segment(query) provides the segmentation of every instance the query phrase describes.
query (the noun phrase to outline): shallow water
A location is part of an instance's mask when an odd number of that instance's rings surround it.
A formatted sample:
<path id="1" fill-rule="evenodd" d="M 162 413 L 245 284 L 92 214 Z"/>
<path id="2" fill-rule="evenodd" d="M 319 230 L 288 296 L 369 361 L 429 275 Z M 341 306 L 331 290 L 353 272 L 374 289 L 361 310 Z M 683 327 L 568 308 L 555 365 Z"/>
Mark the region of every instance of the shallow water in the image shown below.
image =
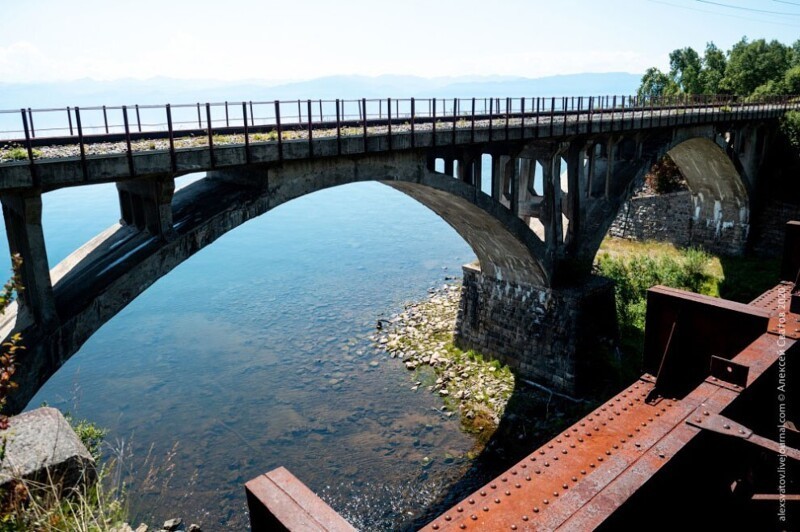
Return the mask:
<path id="1" fill-rule="evenodd" d="M 109 454 L 123 455 L 134 520 L 155 524 L 178 515 L 209 530 L 245 528 L 247 521 L 243 485 L 246 480 L 282 464 L 357 525 L 370 530 L 399 528 L 447 490 L 469 464 L 464 454 L 474 446 L 473 439 L 459 430 L 457 417 L 441 413 L 442 401 L 425 390 L 411 391 L 412 376 L 401 363 L 374 349 L 369 339 L 378 318 L 400 310 L 404 302 L 423 298 L 430 287 L 442 285 L 446 276 L 459 275 L 461 265 L 475 258 L 467 244 L 438 216 L 401 193 L 374 182 L 332 188 L 292 201 L 232 231 L 161 279 L 101 329 L 36 395 L 29 407 L 45 402 L 109 428 Z M 44 224 L 51 266 L 118 218 L 114 186 L 96 186 L 57 191 L 44 196 Z"/>

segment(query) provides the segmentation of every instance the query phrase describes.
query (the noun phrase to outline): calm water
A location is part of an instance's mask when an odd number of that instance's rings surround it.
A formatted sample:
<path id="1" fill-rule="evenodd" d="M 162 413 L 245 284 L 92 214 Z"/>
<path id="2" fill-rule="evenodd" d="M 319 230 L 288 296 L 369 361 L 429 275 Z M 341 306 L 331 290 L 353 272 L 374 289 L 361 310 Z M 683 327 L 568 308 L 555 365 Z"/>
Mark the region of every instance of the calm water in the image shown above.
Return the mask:
<path id="1" fill-rule="evenodd" d="M 459 431 L 457 417 L 449 418 L 440 413 L 441 401 L 426 391 L 411 392 L 411 375 L 401 363 L 377 352 L 369 342 L 377 318 L 398 311 L 405 301 L 421 298 L 448 275 L 460 275 L 460 265 L 474 259 L 471 249 L 443 220 L 405 195 L 375 182 L 338 187 L 300 198 L 232 231 L 164 277 L 107 324 L 41 389 L 29 407 L 45 402 L 109 428 L 110 454 L 122 454 L 131 487 L 132 514 L 153 525 L 174 516 L 203 524 L 205 530 L 245 528 L 247 522 L 243 482 L 282 464 L 357 525 L 369 529 L 396 529 L 443 492 L 468 464 L 465 454 L 475 442 Z M 45 196 L 44 223 L 51 266 L 118 218 L 115 187 L 95 186 L 49 193 Z"/>

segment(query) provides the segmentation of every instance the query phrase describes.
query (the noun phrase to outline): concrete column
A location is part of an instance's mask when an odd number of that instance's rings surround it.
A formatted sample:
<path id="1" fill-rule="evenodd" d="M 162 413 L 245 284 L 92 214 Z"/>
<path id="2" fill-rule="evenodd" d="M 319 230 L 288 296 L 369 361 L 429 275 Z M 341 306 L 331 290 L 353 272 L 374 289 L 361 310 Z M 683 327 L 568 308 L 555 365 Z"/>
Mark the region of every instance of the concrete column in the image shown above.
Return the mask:
<path id="1" fill-rule="evenodd" d="M 569 192 L 566 199 L 565 206 L 565 214 L 569 220 L 569 223 L 566 241 L 568 247 L 567 252 L 575 251 L 581 224 L 582 213 L 582 202 L 583 194 L 580 192 L 584 189 L 585 183 L 585 169 L 583 163 L 584 156 L 583 143 L 571 142 L 566 158 L 568 186 Z"/>
<path id="2" fill-rule="evenodd" d="M 165 238 L 173 232 L 172 209 L 171 204 L 175 186 L 173 177 L 168 176 L 155 178 L 139 179 L 117 183 L 120 204 L 121 222 L 149 232 L 160 237 Z"/>
<path id="3" fill-rule="evenodd" d="M 473 159 L 471 165 L 471 171 L 474 185 L 479 192 L 482 187 L 482 153 L 477 153 Z"/>
<path id="4" fill-rule="evenodd" d="M 542 222 L 544 223 L 549 259 L 554 260 L 563 239 L 562 221 L 560 175 L 560 155 L 556 154 L 541 163 L 543 171 L 544 201 Z"/>
<path id="5" fill-rule="evenodd" d="M 492 185 L 491 189 L 492 193 L 492 197 L 496 202 L 501 202 L 503 195 L 503 187 L 505 175 L 505 168 L 508 161 L 508 157 L 503 155 L 493 155 L 492 160 Z"/>
<path id="6" fill-rule="evenodd" d="M 19 253 L 23 260 L 20 274 L 24 289 L 19 296 L 20 313 L 27 312 L 32 316 L 36 323 L 46 329 L 50 328 L 58 321 L 42 225 L 42 201 L 40 192 L 6 194 L 1 197 L 8 241 L 11 253 Z"/>
<path id="7" fill-rule="evenodd" d="M 609 138 L 606 153 L 606 163 L 607 161 L 605 180 L 604 196 L 607 200 L 610 195 L 610 188 L 612 177 L 614 173 L 614 167 L 618 152 L 618 146 L 616 142 L 613 138 Z"/>
<path id="8" fill-rule="evenodd" d="M 451 157 L 446 157 L 444 160 L 444 173 L 449 176 L 453 177 L 454 175 L 454 159 Z"/>
<path id="9" fill-rule="evenodd" d="M 520 211 L 519 200 L 523 195 L 520 190 L 519 167 L 520 159 L 516 158 L 512 158 L 506 168 L 506 173 L 510 188 L 510 195 L 509 199 L 510 203 L 510 208 L 515 216 L 519 216 Z"/>

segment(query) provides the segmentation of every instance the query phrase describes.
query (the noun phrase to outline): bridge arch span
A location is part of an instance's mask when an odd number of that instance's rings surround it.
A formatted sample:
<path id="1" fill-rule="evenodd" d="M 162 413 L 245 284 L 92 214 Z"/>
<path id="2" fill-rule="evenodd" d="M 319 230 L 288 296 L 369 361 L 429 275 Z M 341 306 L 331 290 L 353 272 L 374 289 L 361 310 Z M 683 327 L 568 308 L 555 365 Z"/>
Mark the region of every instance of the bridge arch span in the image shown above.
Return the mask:
<path id="1" fill-rule="evenodd" d="M 51 271 L 59 323 L 49 332 L 33 324 L 20 323 L 27 317 L 20 315 L 16 326 L 31 347 L 21 362 L 18 392 L 9 399 L 10 411 L 20 411 L 45 382 L 104 324 L 159 279 L 190 257 L 231 230 L 289 201 L 323 189 L 355 182 L 378 181 L 407 194 L 433 210 L 452 226 L 474 250 L 486 275 L 503 281 L 544 286 L 550 279 L 537 257 L 543 245 L 521 220 L 469 185 L 454 178 L 426 170 L 424 159 L 409 159 L 410 154 L 398 154 L 392 162 L 385 158 L 330 162 L 324 160 L 301 162 L 283 167 L 209 173 L 208 177 L 195 182 L 176 192 L 172 201 L 172 229 L 162 237 L 129 225 L 118 224 L 108 229 L 74 252 Z"/>

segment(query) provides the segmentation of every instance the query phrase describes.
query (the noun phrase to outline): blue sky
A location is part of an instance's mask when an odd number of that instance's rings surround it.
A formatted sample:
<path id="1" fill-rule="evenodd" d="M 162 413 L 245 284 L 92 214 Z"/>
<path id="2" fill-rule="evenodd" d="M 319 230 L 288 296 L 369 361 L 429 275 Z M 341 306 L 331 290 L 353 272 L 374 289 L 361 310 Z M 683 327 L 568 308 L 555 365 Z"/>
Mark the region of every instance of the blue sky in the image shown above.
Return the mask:
<path id="1" fill-rule="evenodd" d="M 716 3 L 700 0 L 420 0 L 387 1 L 381 0 L 225 0 L 137 0 L 133 2 L 117 0 L 3 0 L 0 22 L 0 81 L 9 82 L 166 77 L 232 80 L 298 80 L 338 74 L 399 74 L 424 76 L 499 75 L 534 77 L 558 74 L 619 71 L 640 73 L 653 64 L 666 69 L 670 50 L 689 45 L 701 51 L 710 40 L 725 50 L 742 37 L 776 39 L 789 44 L 800 37 L 800 0 L 720 0 Z"/>

